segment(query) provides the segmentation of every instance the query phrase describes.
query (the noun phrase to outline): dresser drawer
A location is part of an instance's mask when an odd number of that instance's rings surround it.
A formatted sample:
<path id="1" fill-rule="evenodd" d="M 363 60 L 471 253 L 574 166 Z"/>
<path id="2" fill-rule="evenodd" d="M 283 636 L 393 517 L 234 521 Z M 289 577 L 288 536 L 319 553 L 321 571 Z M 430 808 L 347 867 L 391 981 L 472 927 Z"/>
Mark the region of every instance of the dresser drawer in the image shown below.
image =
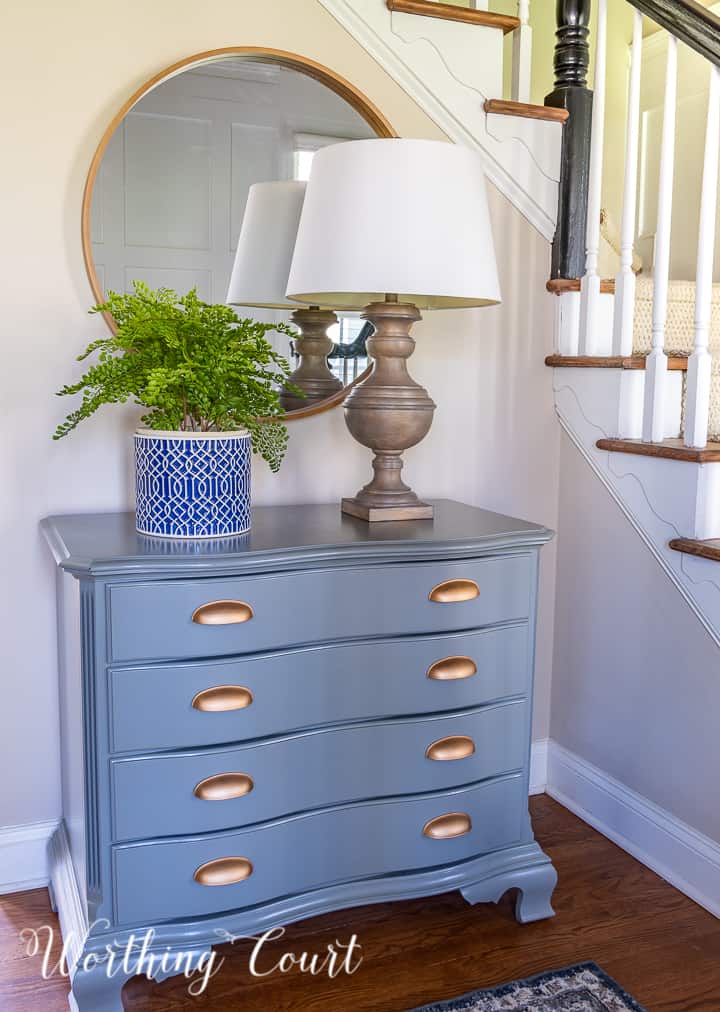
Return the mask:
<path id="1" fill-rule="evenodd" d="M 208 836 L 113 847 L 116 923 L 153 923 L 232 910 L 350 880 L 454 863 L 531 838 L 523 778 L 517 775 L 452 792 L 390 801 L 373 801 L 285 819 L 256 828 Z M 451 813 L 459 813 L 463 818 L 427 825 Z M 196 881 L 196 876 L 226 883 L 207 886 Z M 443 833 L 463 832 L 458 836 L 443 839 Z M 227 858 L 226 864 L 200 868 Z"/>
<path id="2" fill-rule="evenodd" d="M 115 841 L 233 828 L 317 808 L 370 798 L 427 792 L 459 786 L 525 768 L 527 757 L 527 703 L 522 699 L 472 711 L 435 717 L 386 721 L 310 732 L 236 748 L 111 761 L 111 774 Z"/>
<path id="3" fill-rule="evenodd" d="M 110 669 L 112 748 L 116 752 L 201 746 L 259 738 L 322 725 L 381 717 L 391 714 L 437 712 L 471 707 L 527 692 L 530 678 L 528 626 L 524 623 L 466 633 L 326 645 L 211 662 Z M 228 709 L 198 709 L 205 702 Z M 229 687 L 246 688 L 248 695 L 243 696 Z"/>
<path id="4" fill-rule="evenodd" d="M 280 648 L 284 646 L 361 637 L 458 630 L 526 618 L 530 614 L 532 562 L 529 554 L 458 562 L 320 570 L 218 580 L 163 581 L 144 584 L 119 584 L 109 587 L 111 660 L 122 661 L 219 656 Z"/>

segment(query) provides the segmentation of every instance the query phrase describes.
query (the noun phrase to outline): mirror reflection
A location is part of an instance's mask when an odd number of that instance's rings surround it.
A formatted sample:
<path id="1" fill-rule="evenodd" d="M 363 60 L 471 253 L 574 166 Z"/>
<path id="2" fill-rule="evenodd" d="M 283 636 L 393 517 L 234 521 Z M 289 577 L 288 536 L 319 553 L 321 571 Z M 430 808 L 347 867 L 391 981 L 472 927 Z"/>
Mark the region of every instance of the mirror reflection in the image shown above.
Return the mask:
<path id="1" fill-rule="evenodd" d="M 89 256 L 91 277 L 99 299 L 106 291 L 131 292 L 133 280 L 143 281 L 153 288 L 167 287 L 183 293 L 194 287 L 203 301 L 225 304 L 250 188 L 254 183 L 307 180 L 315 151 L 329 144 L 376 136 L 371 114 L 354 95 L 352 102 L 315 77 L 283 63 L 236 56 L 193 66 L 159 83 L 135 104 L 116 127 L 104 151 L 90 199 Z M 368 367 L 365 343 L 369 331 L 357 314 L 343 313 L 328 325 L 329 349 L 326 361 L 331 383 L 309 385 L 305 398 L 287 402 L 286 408 L 306 411 L 353 382 Z M 265 322 L 291 322 L 293 309 L 236 306 L 237 315 Z M 303 375 L 297 340 L 275 334 L 275 348 Z"/>

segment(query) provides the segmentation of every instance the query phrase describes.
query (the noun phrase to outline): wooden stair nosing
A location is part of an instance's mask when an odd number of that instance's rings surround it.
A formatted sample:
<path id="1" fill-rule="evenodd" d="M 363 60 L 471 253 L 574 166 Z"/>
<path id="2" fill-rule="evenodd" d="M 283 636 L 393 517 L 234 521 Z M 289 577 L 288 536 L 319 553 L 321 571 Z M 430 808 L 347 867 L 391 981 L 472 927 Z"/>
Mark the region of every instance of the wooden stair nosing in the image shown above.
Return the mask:
<path id="1" fill-rule="evenodd" d="M 720 562 L 720 539 L 700 540 L 680 537 L 673 539 L 669 542 L 669 547 L 674 550 L 683 553 L 688 554 L 718 562 Z"/>
<path id="2" fill-rule="evenodd" d="M 424 16 L 500 29 L 505 34 L 512 32 L 519 28 L 521 24 L 519 18 L 508 15 L 502 15 L 480 10 L 461 7 L 435 0 L 386 0 L 387 7 L 390 11 Z"/>
<path id="3" fill-rule="evenodd" d="M 519 102 L 501 99 L 487 99 L 484 108 L 486 113 L 512 116 L 530 119 L 561 123 L 565 123 L 569 117 L 569 111 L 565 109 Z"/>
<path id="4" fill-rule="evenodd" d="M 631 440 L 615 438 L 604 438 L 597 441 L 596 447 L 603 450 L 670 459 L 701 464 L 708 463 L 720 463 L 720 442 L 710 442 L 703 448 L 694 448 L 686 447 L 681 439 L 668 439 L 660 443 L 648 443 L 641 440 Z"/>
<path id="5" fill-rule="evenodd" d="M 581 288 L 581 279 L 574 279 L 558 278 L 549 280 L 546 285 L 547 290 L 553 294 L 560 295 L 569 292 L 580 292 Z M 600 290 L 602 294 L 615 294 L 615 279 L 601 279 L 600 286 Z"/>
<path id="6" fill-rule="evenodd" d="M 646 366 L 646 355 L 618 356 L 567 356 L 555 354 L 546 357 L 545 364 L 550 367 L 557 368 L 600 368 L 609 369 L 618 368 L 628 370 L 644 370 Z M 688 365 L 688 356 L 668 356 L 668 371 L 687 371 Z"/>

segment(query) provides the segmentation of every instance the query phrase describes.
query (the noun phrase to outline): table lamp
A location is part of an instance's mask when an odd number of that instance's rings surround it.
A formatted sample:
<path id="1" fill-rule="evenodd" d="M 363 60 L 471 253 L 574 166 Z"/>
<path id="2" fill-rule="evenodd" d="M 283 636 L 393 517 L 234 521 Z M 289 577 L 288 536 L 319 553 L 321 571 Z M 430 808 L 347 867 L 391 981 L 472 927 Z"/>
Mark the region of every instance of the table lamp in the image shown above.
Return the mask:
<path id="1" fill-rule="evenodd" d="M 359 309 L 376 328 L 366 347 L 375 364 L 371 376 L 353 389 L 345 404 L 345 419 L 353 437 L 374 452 L 374 478 L 352 498 L 342 499 L 342 512 L 370 521 L 432 518 L 432 507 L 423 501 L 401 480 L 402 452 L 420 442 L 430 429 L 435 406 L 425 389 L 409 377 L 407 361 L 416 346 L 409 330 L 421 316 L 419 310 L 464 308 L 498 304 L 500 293 L 482 163 L 478 153 L 449 143 L 406 139 L 374 139 L 341 143 L 324 148 L 315 155 L 309 179 L 288 280 L 287 295 L 303 303 Z"/>
<path id="2" fill-rule="evenodd" d="M 300 331 L 295 343 L 300 362 L 288 380 L 304 392 L 305 398 L 283 388 L 280 392 L 280 401 L 285 411 L 291 411 L 328 398 L 343 388 L 341 380 L 334 376 L 327 365 L 327 357 L 334 345 L 326 330 L 338 320 L 333 310 L 313 306 L 306 308 L 286 297 L 287 280 L 305 193 L 306 183 L 293 181 L 259 182 L 250 186 L 226 302 L 231 305 L 270 309 L 294 310 L 291 319 Z"/>

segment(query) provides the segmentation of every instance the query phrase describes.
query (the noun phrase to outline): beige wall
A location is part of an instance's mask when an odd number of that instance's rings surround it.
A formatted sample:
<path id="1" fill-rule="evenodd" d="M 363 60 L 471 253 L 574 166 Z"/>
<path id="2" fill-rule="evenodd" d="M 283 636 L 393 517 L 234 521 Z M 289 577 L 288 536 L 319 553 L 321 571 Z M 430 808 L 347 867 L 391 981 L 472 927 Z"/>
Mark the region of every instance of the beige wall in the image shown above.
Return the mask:
<path id="1" fill-rule="evenodd" d="M 3 282 L 1 407 L 3 424 L 1 520 L 4 550 L 0 632 L 3 704 L 0 710 L 0 769 L 12 772 L 0 797 L 0 826 L 53 818 L 59 811 L 56 724 L 56 677 L 53 568 L 37 529 L 43 514 L 128 508 L 131 500 L 130 436 L 137 413 L 132 409 L 106 409 L 66 440 L 53 444 L 49 435 L 68 407 L 52 393 L 74 373 L 73 358 L 103 326 L 85 314 L 92 298 L 82 263 L 79 223 L 83 184 L 90 158 L 107 123 L 127 96 L 157 70 L 192 53 L 228 45 L 256 45 L 294 50 L 335 68 L 362 88 L 405 136 L 440 137 L 438 129 L 314 0 L 268 0 L 255 4 L 224 0 L 128 0 L 122 8 L 83 0 L 61 5 L 42 0 L 28 0 L 5 11 L 2 36 L 3 114 Z M 407 455 L 408 478 L 422 493 L 455 497 L 556 526 L 559 430 L 554 417 L 551 373 L 542 364 L 552 345 L 553 299 L 544 293 L 549 247 L 497 192 L 490 195 L 504 297 L 502 308 L 438 315 L 418 325 L 414 373 L 429 386 L 439 408 L 429 439 Z M 339 410 L 293 425 L 288 458 L 279 477 L 257 465 L 254 475 L 255 502 L 337 501 L 341 494 L 355 491 L 368 476 L 369 454 L 351 440 Z M 552 645 L 555 548 L 544 551 L 538 657 L 536 737 L 547 736 Z"/>
<path id="2" fill-rule="evenodd" d="M 554 668 L 553 673 L 551 738 L 716 841 L 720 839 L 720 807 L 717 803 L 720 738 L 718 734 L 720 651 L 595 474 L 566 435 L 562 439 Z"/>

